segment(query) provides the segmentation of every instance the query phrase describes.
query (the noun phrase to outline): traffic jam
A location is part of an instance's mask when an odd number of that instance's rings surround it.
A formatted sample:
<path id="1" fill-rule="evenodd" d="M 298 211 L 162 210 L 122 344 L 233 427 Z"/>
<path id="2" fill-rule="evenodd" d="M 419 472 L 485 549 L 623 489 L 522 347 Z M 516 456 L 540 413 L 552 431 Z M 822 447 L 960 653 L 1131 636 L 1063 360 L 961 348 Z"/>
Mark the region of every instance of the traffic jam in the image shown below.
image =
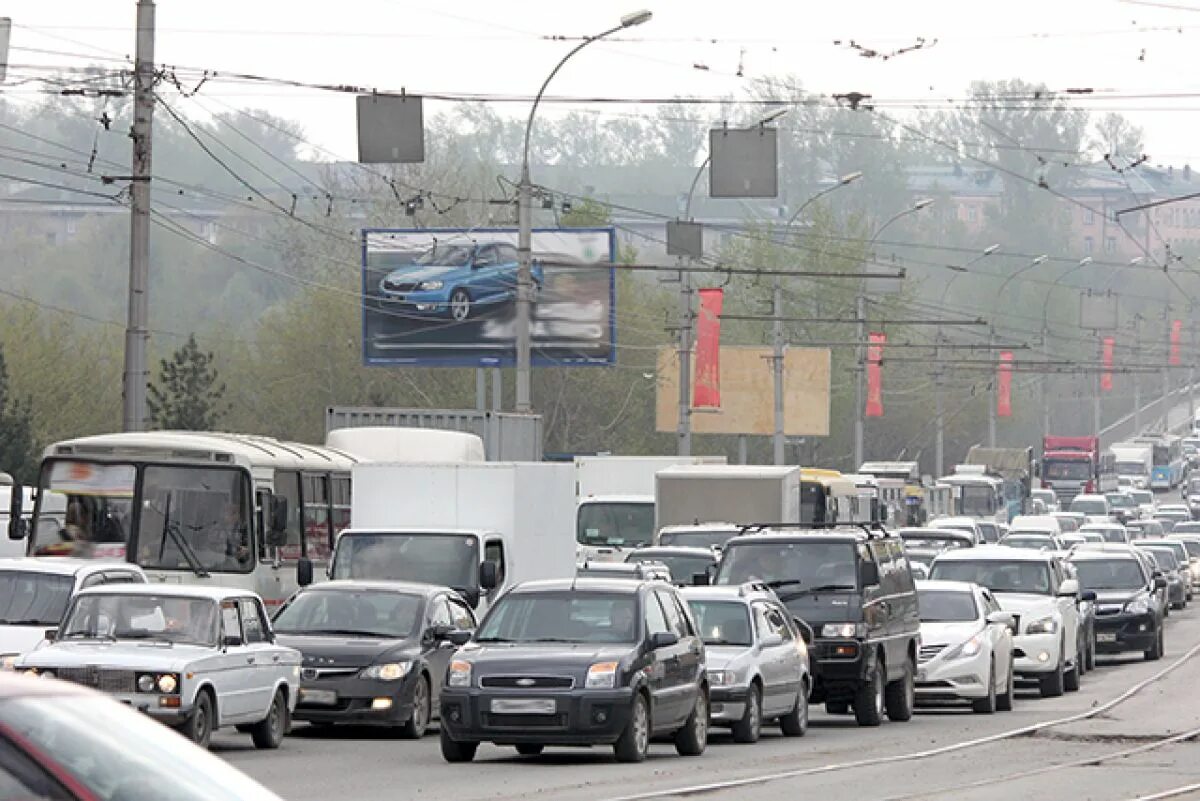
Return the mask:
<path id="1" fill-rule="evenodd" d="M 287 748 L 288 735 L 303 725 L 321 735 L 341 726 L 372 726 L 415 741 L 436 730 L 445 763 L 471 763 L 486 742 L 529 758 L 562 747 L 608 749 L 616 762 L 640 763 L 664 743 L 680 756 L 700 757 L 714 728 L 747 745 L 772 728 L 788 739 L 807 735 L 814 705 L 865 728 L 906 721 L 925 708 L 989 715 L 1076 691 L 1102 658 L 1122 653 L 1160 661 L 1170 642 L 1169 616 L 1186 611 L 1200 582 L 1200 472 L 1200 438 L 1148 434 L 1103 450 L 1092 437 L 1046 437 L 1042 449 L 977 447 L 946 477 L 922 477 L 915 462 L 867 462 L 856 475 L 814 468 L 731 465 L 712 457 L 580 456 L 569 462 L 488 462 L 480 438 L 463 432 L 364 427 L 332 430 L 322 447 L 233 434 L 174 432 L 100 435 L 56 443 L 46 450 L 36 488 L 8 483 L 7 547 L 0 565 L 0 736 L 24 754 L 42 787 L 65 787 L 78 798 L 152 798 L 167 762 L 184 798 L 258 798 L 267 792 L 220 759 L 203 753 L 215 732 L 237 732 L 260 750 Z M 105 735 L 122 730 L 119 750 Z"/>

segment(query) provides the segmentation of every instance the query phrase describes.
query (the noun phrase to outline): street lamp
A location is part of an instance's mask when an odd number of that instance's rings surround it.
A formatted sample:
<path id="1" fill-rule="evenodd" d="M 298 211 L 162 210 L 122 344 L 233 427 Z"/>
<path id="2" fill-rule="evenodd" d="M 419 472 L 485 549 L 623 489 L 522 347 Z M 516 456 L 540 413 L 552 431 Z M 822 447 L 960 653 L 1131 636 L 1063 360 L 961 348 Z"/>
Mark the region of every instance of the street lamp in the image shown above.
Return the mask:
<path id="1" fill-rule="evenodd" d="M 1056 288 L 1061 285 L 1062 281 L 1075 272 L 1093 263 L 1092 257 L 1086 256 L 1073 267 L 1054 280 L 1052 284 L 1047 290 L 1043 303 L 1041 339 L 1044 355 L 1050 356 L 1046 349 L 1049 331 L 1048 326 L 1048 306 Z M 1045 373 L 1041 377 L 1041 390 L 1043 419 L 1042 423 L 1043 437 L 1047 436 L 1051 423 L 1051 411 L 1048 392 L 1049 374 Z M 1135 259 L 1131 264 L 1139 261 Z M 1098 419 L 1098 411 L 1095 415 Z"/>
<path id="2" fill-rule="evenodd" d="M 997 299 L 1002 297 L 1004 291 L 1011 282 L 1024 273 L 1046 262 L 1049 257 L 1044 254 L 1036 257 L 1027 265 L 1009 275 L 1002 283 L 996 294 Z"/>
<path id="3" fill-rule="evenodd" d="M 530 327 L 532 297 L 531 254 L 532 225 L 531 216 L 531 201 L 532 189 L 529 170 L 529 151 L 532 127 L 539 104 L 548 86 L 568 60 L 585 47 L 621 30 L 643 24 L 651 19 L 652 11 L 642 10 L 622 16 L 618 25 L 590 38 L 586 38 L 567 53 L 557 64 L 544 81 L 532 104 L 524 133 L 521 177 L 518 187 L 518 255 L 516 341 L 516 412 L 528 414 L 531 410 L 531 365 L 532 347 Z"/>
<path id="4" fill-rule="evenodd" d="M 805 209 L 817 200 L 834 191 L 842 187 L 850 184 L 862 178 L 864 174 L 860 171 L 854 171 L 843 176 L 834 184 L 820 191 L 802 203 L 797 210 L 788 221 L 786 227 L 790 229 L 799 218 Z"/>
<path id="5" fill-rule="evenodd" d="M 856 385 L 856 410 L 854 434 L 854 464 L 851 469 L 857 470 L 863 462 L 864 453 L 865 403 L 865 340 L 867 335 L 865 318 L 866 312 L 865 280 L 859 280 L 855 303 L 857 326 L 858 351 L 857 355 L 858 365 Z M 933 204 L 935 199 L 926 198 L 918 201 L 911 206 L 896 213 L 881 225 L 868 241 L 866 250 L 869 254 L 879 236 L 891 225 L 905 216 L 919 212 Z"/>

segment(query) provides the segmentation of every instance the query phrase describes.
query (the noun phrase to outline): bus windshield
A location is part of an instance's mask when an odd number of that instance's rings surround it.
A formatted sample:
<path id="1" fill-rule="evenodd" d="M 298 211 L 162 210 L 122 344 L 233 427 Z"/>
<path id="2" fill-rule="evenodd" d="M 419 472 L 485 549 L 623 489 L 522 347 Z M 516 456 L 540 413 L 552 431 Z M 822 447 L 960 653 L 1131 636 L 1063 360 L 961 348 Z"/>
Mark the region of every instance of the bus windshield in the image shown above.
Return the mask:
<path id="1" fill-rule="evenodd" d="M 80 460 L 56 460 L 48 463 L 42 469 L 39 486 L 38 517 L 31 528 L 32 554 L 38 556 L 71 556 L 85 558 L 125 558 L 130 529 L 134 491 L 136 482 L 136 468 L 130 464 L 99 463 Z M 55 516 L 54 525 L 40 525 L 50 508 L 66 509 L 62 516 Z"/>
<path id="2" fill-rule="evenodd" d="M 962 485 L 960 489 L 960 514 L 968 516 L 987 516 L 997 513 L 995 494 L 992 486 L 982 486 Z"/>

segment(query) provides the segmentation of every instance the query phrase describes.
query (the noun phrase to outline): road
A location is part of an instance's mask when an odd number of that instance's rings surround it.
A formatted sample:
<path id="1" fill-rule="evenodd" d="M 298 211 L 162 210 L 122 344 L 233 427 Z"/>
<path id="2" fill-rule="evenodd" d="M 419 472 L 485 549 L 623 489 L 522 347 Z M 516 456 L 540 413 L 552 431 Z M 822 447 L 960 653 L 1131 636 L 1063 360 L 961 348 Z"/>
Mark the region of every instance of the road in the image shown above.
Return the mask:
<path id="1" fill-rule="evenodd" d="M 256 752 L 245 736 L 221 733 L 214 740 L 213 750 L 290 801 L 327 801 L 331 798 L 378 799 L 588 799 L 678 798 L 696 795 L 718 799 L 772 799 L 801 796 L 831 801 L 858 799 L 998 799 L 1064 797 L 1101 801 L 1139 799 L 1200 782 L 1200 764 L 1191 741 L 1161 742 L 1200 729 L 1200 612 L 1200 604 L 1170 616 L 1165 659 L 1151 663 L 1132 656 L 1101 661 L 1100 669 L 1084 677 L 1082 690 L 1058 699 L 1040 699 L 1035 692 L 1021 692 L 1014 712 L 986 716 L 956 709 L 919 712 L 912 722 L 863 730 L 849 718 L 814 712 L 812 728 L 804 739 L 786 739 L 771 731 L 756 745 L 734 745 L 727 732 L 717 731 L 702 758 L 678 758 L 670 744 L 654 744 L 649 760 L 640 765 L 615 764 L 609 749 L 551 750 L 536 758 L 518 757 L 513 750 L 482 745 L 474 764 L 450 766 L 442 761 L 435 732 L 419 742 L 403 741 L 372 729 L 338 729 L 326 734 L 299 724 L 278 752 Z M 1081 714 L 1089 717 L 1018 734 L 1014 731 Z M 1200 798 L 1199 790 L 1165 797 Z"/>

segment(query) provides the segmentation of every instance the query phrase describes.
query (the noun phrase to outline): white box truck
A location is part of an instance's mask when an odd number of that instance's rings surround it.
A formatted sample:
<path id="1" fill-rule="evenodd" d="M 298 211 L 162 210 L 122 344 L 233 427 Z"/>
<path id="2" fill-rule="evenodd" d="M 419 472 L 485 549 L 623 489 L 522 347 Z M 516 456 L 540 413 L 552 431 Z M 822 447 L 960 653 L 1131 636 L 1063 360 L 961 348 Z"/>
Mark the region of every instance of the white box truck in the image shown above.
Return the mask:
<path id="1" fill-rule="evenodd" d="M 455 464 L 369 463 L 355 464 L 352 475 L 351 526 L 337 538 L 330 573 L 333 579 L 403 580 L 449 586 L 457 590 L 481 613 L 498 592 L 521 581 L 574 576 L 575 555 L 571 532 L 574 511 L 572 469 L 570 464 L 508 462 Z"/>
<path id="2" fill-rule="evenodd" d="M 614 561 L 623 559 L 629 549 L 651 545 L 655 531 L 655 475 L 659 470 L 680 465 L 723 465 L 726 457 L 637 456 L 597 455 L 576 457 L 574 461 L 577 506 L 576 521 L 577 554 L 580 560 Z"/>
<path id="3" fill-rule="evenodd" d="M 681 527 L 690 526 L 711 529 L 713 524 L 726 523 L 733 532 L 738 524 L 773 523 L 791 524 L 800 522 L 800 467 L 726 465 L 722 466 L 683 466 L 664 469 L 656 475 L 656 531 L 669 527 L 678 542 Z"/>
<path id="4" fill-rule="evenodd" d="M 435 429 L 382 426 L 365 426 L 330 430 L 326 436 L 325 446 L 349 454 L 363 461 L 402 462 L 485 462 L 484 442 L 480 436 L 465 432 Z"/>
<path id="5" fill-rule="evenodd" d="M 1109 449 L 1114 456 L 1118 482 L 1127 484 L 1136 489 L 1149 489 L 1153 467 L 1153 450 L 1151 445 L 1139 443 L 1123 442 L 1112 445 Z"/>

